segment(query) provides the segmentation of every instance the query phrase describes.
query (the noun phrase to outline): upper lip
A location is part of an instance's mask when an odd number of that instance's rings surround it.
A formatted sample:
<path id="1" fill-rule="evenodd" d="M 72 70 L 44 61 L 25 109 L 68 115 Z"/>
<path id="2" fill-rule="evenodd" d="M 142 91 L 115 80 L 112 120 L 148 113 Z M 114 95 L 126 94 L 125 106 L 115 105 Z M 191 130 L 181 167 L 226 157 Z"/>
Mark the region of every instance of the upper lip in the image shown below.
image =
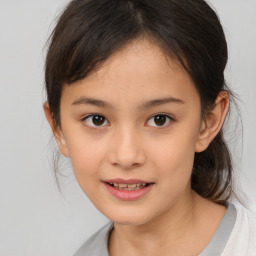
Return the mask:
<path id="1" fill-rule="evenodd" d="M 126 179 L 116 178 L 118 179 L 114 179 L 104 180 L 104 182 L 109 183 L 125 184 L 147 184 L 152 183 L 154 182 L 144 181 L 146 180 L 132 179 Z"/>

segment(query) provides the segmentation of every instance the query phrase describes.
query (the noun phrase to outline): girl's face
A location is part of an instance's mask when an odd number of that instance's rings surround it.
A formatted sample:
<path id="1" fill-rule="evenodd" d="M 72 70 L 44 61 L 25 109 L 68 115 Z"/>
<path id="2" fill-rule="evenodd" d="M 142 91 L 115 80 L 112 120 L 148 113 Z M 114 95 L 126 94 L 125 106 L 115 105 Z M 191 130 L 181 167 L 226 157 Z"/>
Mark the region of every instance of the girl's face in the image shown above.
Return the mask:
<path id="1" fill-rule="evenodd" d="M 140 39 L 133 42 L 110 57 L 99 70 L 92 73 L 86 78 L 64 87 L 61 100 L 60 112 L 61 116 L 61 126 L 59 147 L 62 153 L 71 159 L 76 178 L 81 188 L 97 208 L 110 219 L 117 223 L 135 225 L 145 224 L 171 211 L 177 205 L 187 201 L 192 194 L 190 183 L 194 154 L 200 147 L 201 112 L 199 96 L 188 74 L 174 61 L 166 58 L 159 47 L 147 40 Z"/>

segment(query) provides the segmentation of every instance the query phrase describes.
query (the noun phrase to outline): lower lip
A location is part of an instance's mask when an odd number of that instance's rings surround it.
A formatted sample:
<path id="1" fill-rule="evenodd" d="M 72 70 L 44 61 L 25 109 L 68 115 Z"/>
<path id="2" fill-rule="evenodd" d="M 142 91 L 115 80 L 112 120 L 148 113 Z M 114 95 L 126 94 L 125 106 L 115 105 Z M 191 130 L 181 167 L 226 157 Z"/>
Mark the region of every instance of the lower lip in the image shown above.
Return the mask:
<path id="1" fill-rule="evenodd" d="M 141 189 L 132 191 L 124 190 L 120 190 L 116 188 L 105 182 L 104 183 L 107 189 L 112 195 L 121 200 L 125 200 L 127 201 L 131 200 L 135 200 L 139 199 L 145 195 L 150 191 L 153 186 L 153 184 L 149 184 L 149 185 Z"/>

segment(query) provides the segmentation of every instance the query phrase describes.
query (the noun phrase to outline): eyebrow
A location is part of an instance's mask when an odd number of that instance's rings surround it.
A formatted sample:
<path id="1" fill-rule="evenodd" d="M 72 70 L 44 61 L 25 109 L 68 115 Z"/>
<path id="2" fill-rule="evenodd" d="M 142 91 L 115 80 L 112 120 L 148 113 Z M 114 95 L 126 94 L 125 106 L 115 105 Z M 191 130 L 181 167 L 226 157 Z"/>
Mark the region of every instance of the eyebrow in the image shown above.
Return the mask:
<path id="1" fill-rule="evenodd" d="M 157 99 L 149 100 L 143 103 L 139 106 L 139 109 L 146 109 L 154 107 L 165 104 L 171 103 L 175 103 L 184 104 L 185 102 L 179 99 L 171 97 L 167 97 L 165 98 L 161 98 Z"/>
<path id="2" fill-rule="evenodd" d="M 162 98 L 150 100 L 144 102 L 138 107 L 141 111 L 142 110 L 158 106 L 165 104 L 172 103 L 184 104 L 185 102 L 179 99 L 171 97 L 165 97 L 167 98 Z M 73 102 L 72 105 L 92 105 L 103 108 L 114 108 L 114 106 L 109 103 L 102 100 L 93 98 L 81 97 Z"/>
<path id="3" fill-rule="evenodd" d="M 83 105 L 83 104 L 87 105 L 87 104 L 96 106 L 104 108 L 109 107 L 107 108 L 112 108 L 114 107 L 110 104 L 102 100 L 97 99 L 93 98 L 90 98 L 82 97 L 78 99 L 73 102 L 72 105 Z"/>

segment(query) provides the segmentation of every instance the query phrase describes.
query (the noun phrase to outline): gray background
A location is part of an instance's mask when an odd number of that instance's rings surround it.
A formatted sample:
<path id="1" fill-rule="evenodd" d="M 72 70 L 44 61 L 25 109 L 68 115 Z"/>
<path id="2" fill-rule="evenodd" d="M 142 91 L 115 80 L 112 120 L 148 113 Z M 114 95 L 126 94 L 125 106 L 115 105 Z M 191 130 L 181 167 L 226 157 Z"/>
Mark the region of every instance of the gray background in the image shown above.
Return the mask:
<path id="1" fill-rule="evenodd" d="M 82 242 L 107 221 L 92 205 L 83 194 L 77 184 L 67 163 L 62 164 L 67 177 L 62 179 L 63 187 L 63 195 L 58 191 L 49 162 L 52 150 L 51 135 L 42 111 L 42 104 L 45 98 L 43 87 L 43 65 L 45 54 L 44 45 L 49 34 L 54 25 L 54 18 L 60 11 L 67 1 L 55 0 L 0 0 L 0 146 L 0 255 L 11 256 L 69 256 L 80 246 Z M 210 0 L 211 4 L 215 7 L 219 14 L 228 40 L 230 57 L 226 72 L 227 81 L 239 96 L 244 129 L 243 138 L 243 148 L 241 140 L 231 140 L 229 144 L 233 147 L 237 182 L 239 186 L 238 194 L 245 198 L 241 191 L 241 186 L 251 199 L 256 200 L 256 191 L 255 152 L 256 138 L 255 134 L 256 126 L 256 88 L 255 84 L 256 80 L 256 29 L 256 0 Z M 230 140 L 240 134 L 237 130 L 231 129 L 229 135 Z M 237 122 L 233 122 L 233 127 L 237 127 Z"/>

